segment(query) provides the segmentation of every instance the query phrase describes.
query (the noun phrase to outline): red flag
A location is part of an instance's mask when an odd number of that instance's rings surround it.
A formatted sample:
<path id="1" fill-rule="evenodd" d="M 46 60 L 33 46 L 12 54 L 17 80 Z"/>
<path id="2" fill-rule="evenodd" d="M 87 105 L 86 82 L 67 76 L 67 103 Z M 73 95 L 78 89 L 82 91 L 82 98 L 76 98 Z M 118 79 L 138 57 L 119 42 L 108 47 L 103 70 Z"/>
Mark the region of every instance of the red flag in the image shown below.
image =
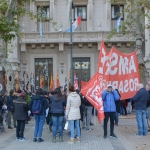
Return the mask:
<path id="1" fill-rule="evenodd" d="M 87 82 L 81 80 L 81 90 L 85 85 L 86 87 Z"/>
<path id="2" fill-rule="evenodd" d="M 60 83 L 58 71 L 57 72 L 57 73 L 56 86 L 59 87 L 60 85 Z"/>
<path id="3" fill-rule="evenodd" d="M 42 75 L 40 75 L 40 88 L 43 88 L 44 84 L 44 76 Z"/>
<path id="4" fill-rule="evenodd" d="M 74 72 L 74 86 L 75 90 L 79 89 L 78 83 L 78 79 L 76 75 L 76 72 Z"/>
<path id="5" fill-rule="evenodd" d="M 53 91 L 55 89 L 54 84 L 54 80 L 53 75 L 51 75 L 50 86 L 50 90 Z"/>

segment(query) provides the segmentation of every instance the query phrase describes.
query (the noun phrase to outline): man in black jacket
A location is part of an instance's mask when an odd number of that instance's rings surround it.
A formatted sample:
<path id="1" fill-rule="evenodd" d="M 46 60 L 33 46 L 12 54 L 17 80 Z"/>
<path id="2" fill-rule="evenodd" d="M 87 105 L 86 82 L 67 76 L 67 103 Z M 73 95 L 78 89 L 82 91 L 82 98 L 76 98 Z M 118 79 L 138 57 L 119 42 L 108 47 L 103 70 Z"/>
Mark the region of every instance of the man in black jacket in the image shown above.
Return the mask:
<path id="1" fill-rule="evenodd" d="M 149 99 L 147 103 L 147 116 L 149 120 L 150 118 L 150 84 L 146 84 L 146 90 L 148 91 L 149 95 Z M 147 131 L 150 132 L 150 129 Z"/>
<path id="2" fill-rule="evenodd" d="M 138 90 L 136 94 L 133 98 L 134 103 L 135 102 L 136 118 L 138 126 L 138 134 L 135 135 L 139 136 L 146 136 L 147 132 L 147 125 L 146 120 L 147 110 L 146 112 L 147 107 L 147 103 L 149 98 L 149 94 L 144 87 L 144 85 L 140 83 L 140 85 L 139 83 L 137 87 L 138 89 Z"/>
<path id="3" fill-rule="evenodd" d="M 13 101 L 14 105 L 14 119 L 17 120 L 16 136 L 16 140 L 23 141 L 25 140 L 24 136 L 25 122 L 26 121 L 28 116 L 27 113 L 29 109 L 29 107 L 26 100 L 25 101 L 26 96 L 27 96 L 25 92 L 20 92 L 18 96 L 20 96 L 15 100 Z"/>
<path id="4" fill-rule="evenodd" d="M 3 99 L 1 92 L 0 94 L 0 115 L 2 115 L 2 109 L 4 102 L 4 97 Z"/>

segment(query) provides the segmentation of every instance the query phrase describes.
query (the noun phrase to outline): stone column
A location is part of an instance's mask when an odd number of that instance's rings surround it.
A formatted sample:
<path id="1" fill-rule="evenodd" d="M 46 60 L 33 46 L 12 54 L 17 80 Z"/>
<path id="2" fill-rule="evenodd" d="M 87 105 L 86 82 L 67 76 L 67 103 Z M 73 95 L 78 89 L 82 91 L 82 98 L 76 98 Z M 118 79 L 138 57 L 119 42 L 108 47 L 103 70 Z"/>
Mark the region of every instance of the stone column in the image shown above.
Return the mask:
<path id="1" fill-rule="evenodd" d="M 30 19 L 31 28 L 31 32 L 37 32 L 37 19 L 33 19 L 33 20 Z M 31 2 L 30 5 L 30 12 L 34 14 L 35 15 L 37 15 L 37 5 L 36 7 L 35 2 Z"/>
<path id="2" fill-rule="evenodd" d="M 55 22 L 54 12 L 55 14 L 54 9 L 54 0 L 50 0 L 50 17 L 52 20 L 50 22 L 50 31 L 53 32 L 54 30 L 53 24 L 51 23 Z"/>
<path id="3" fill-rule="evenodd" d="M 106 6 L 104 10 L 104 14 L 106 14 L 106 16 L 104 15 L 105 18 L 102 19 L 106 20 L 105 25 L 105 31 L 110 31 L 111 29 L 111 3 L 108 1 L 107 0 L 105 6 Z"/>
<path id="4" fill-rule="evenodd" d="M 92 31 L 93 29 L 93 0 L 88 0 L 87 11 L 87 31 Z"/>

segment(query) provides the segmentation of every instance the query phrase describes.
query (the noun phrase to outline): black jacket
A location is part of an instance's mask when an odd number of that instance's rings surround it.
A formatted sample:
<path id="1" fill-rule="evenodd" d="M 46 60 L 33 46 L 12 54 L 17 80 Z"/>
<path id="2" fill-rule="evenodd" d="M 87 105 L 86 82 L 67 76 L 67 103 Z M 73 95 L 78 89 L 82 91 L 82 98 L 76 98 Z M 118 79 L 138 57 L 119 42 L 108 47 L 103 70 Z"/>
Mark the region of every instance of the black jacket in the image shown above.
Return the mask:
<path id="1" fill-rule="evenodd" d="M 150 107 L 150 90 L 148 91 L 149 95 L 149 99 L 147 103 L 147 107 Z"/>
<path id="2" fill-rule="evenodd" d="M 28 115 L 27 111 L 29 110 L 29 107 L 26 101 L 26 100 L 21 97 L 18 97 L 17 99 L 13 101 L 14 107 L 14 119 L 17 120 L 27 120 Z"/>
<path id="3" fill-rule="evenodd" d="M 141 88 L 141 89 L 137 91 L 136 95 L 133 97 L 133 101 L 135 102 L 135 110 L 146 110 L 148 99 L 149 101 L 149 95 L 148 90 L 147 92 L 145 88 Z"/>
<path id="4" fill-rule="evenodd" d="M 93 107 L 93 105 L 84 97 L 83 101 L 85 106 L 89 106 Z"/>
<path id="5" fill-rule="evenodd" d="M 46 116 L 46 110 L 48 107 L 48 102 L 46 98 L 42 95 L 37 95 L 33 96 L 31 101 L 30 104 L 30 109 L 32 110 L 33 101 L 35 100 L 39 100 L 43 101 L 41 102 L 42 106 L 42 109 L 40 114 L 38 115 L 41 116 Z"/>
<path id="6" fill-rule="evenodd" d="M 17 96 L 15 96 L 9 95 L 11 96 L 7 96 L 6 104 L 7 106 L 8 111 L 14 111 L 13 104 L 13 100 L 17 99 Z"/>
<path id="7" fill-rule="evenodd" d="M 115 100 L 116 108 L 116 112 L 120 113 L 120 100 L 116 101 Z"/>
<path id="8" fill-rule="evenodd" d="M 4 103 L 4 99 L 1 95 L 0 98 L 0 108 L 1 110 Z"/>

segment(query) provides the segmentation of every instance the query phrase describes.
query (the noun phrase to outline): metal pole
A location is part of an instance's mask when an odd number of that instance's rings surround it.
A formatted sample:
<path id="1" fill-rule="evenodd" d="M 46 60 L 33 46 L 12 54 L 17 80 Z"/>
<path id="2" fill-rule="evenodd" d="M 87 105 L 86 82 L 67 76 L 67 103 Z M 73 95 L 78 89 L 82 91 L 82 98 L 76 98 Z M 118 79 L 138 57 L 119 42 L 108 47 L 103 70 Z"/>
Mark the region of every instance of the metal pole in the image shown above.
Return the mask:
<path id="1" fill-rule="evenodd" d="M 71 67 L 70 70 L 71 82 L 71 86 L 75 85 L 74 84 L 73 73 L 73 60 L 72 59 L 73 55 L 72 48 L 73 43 L 72 42 L 72 0 L 70 2 L 70 63 Z"/>

